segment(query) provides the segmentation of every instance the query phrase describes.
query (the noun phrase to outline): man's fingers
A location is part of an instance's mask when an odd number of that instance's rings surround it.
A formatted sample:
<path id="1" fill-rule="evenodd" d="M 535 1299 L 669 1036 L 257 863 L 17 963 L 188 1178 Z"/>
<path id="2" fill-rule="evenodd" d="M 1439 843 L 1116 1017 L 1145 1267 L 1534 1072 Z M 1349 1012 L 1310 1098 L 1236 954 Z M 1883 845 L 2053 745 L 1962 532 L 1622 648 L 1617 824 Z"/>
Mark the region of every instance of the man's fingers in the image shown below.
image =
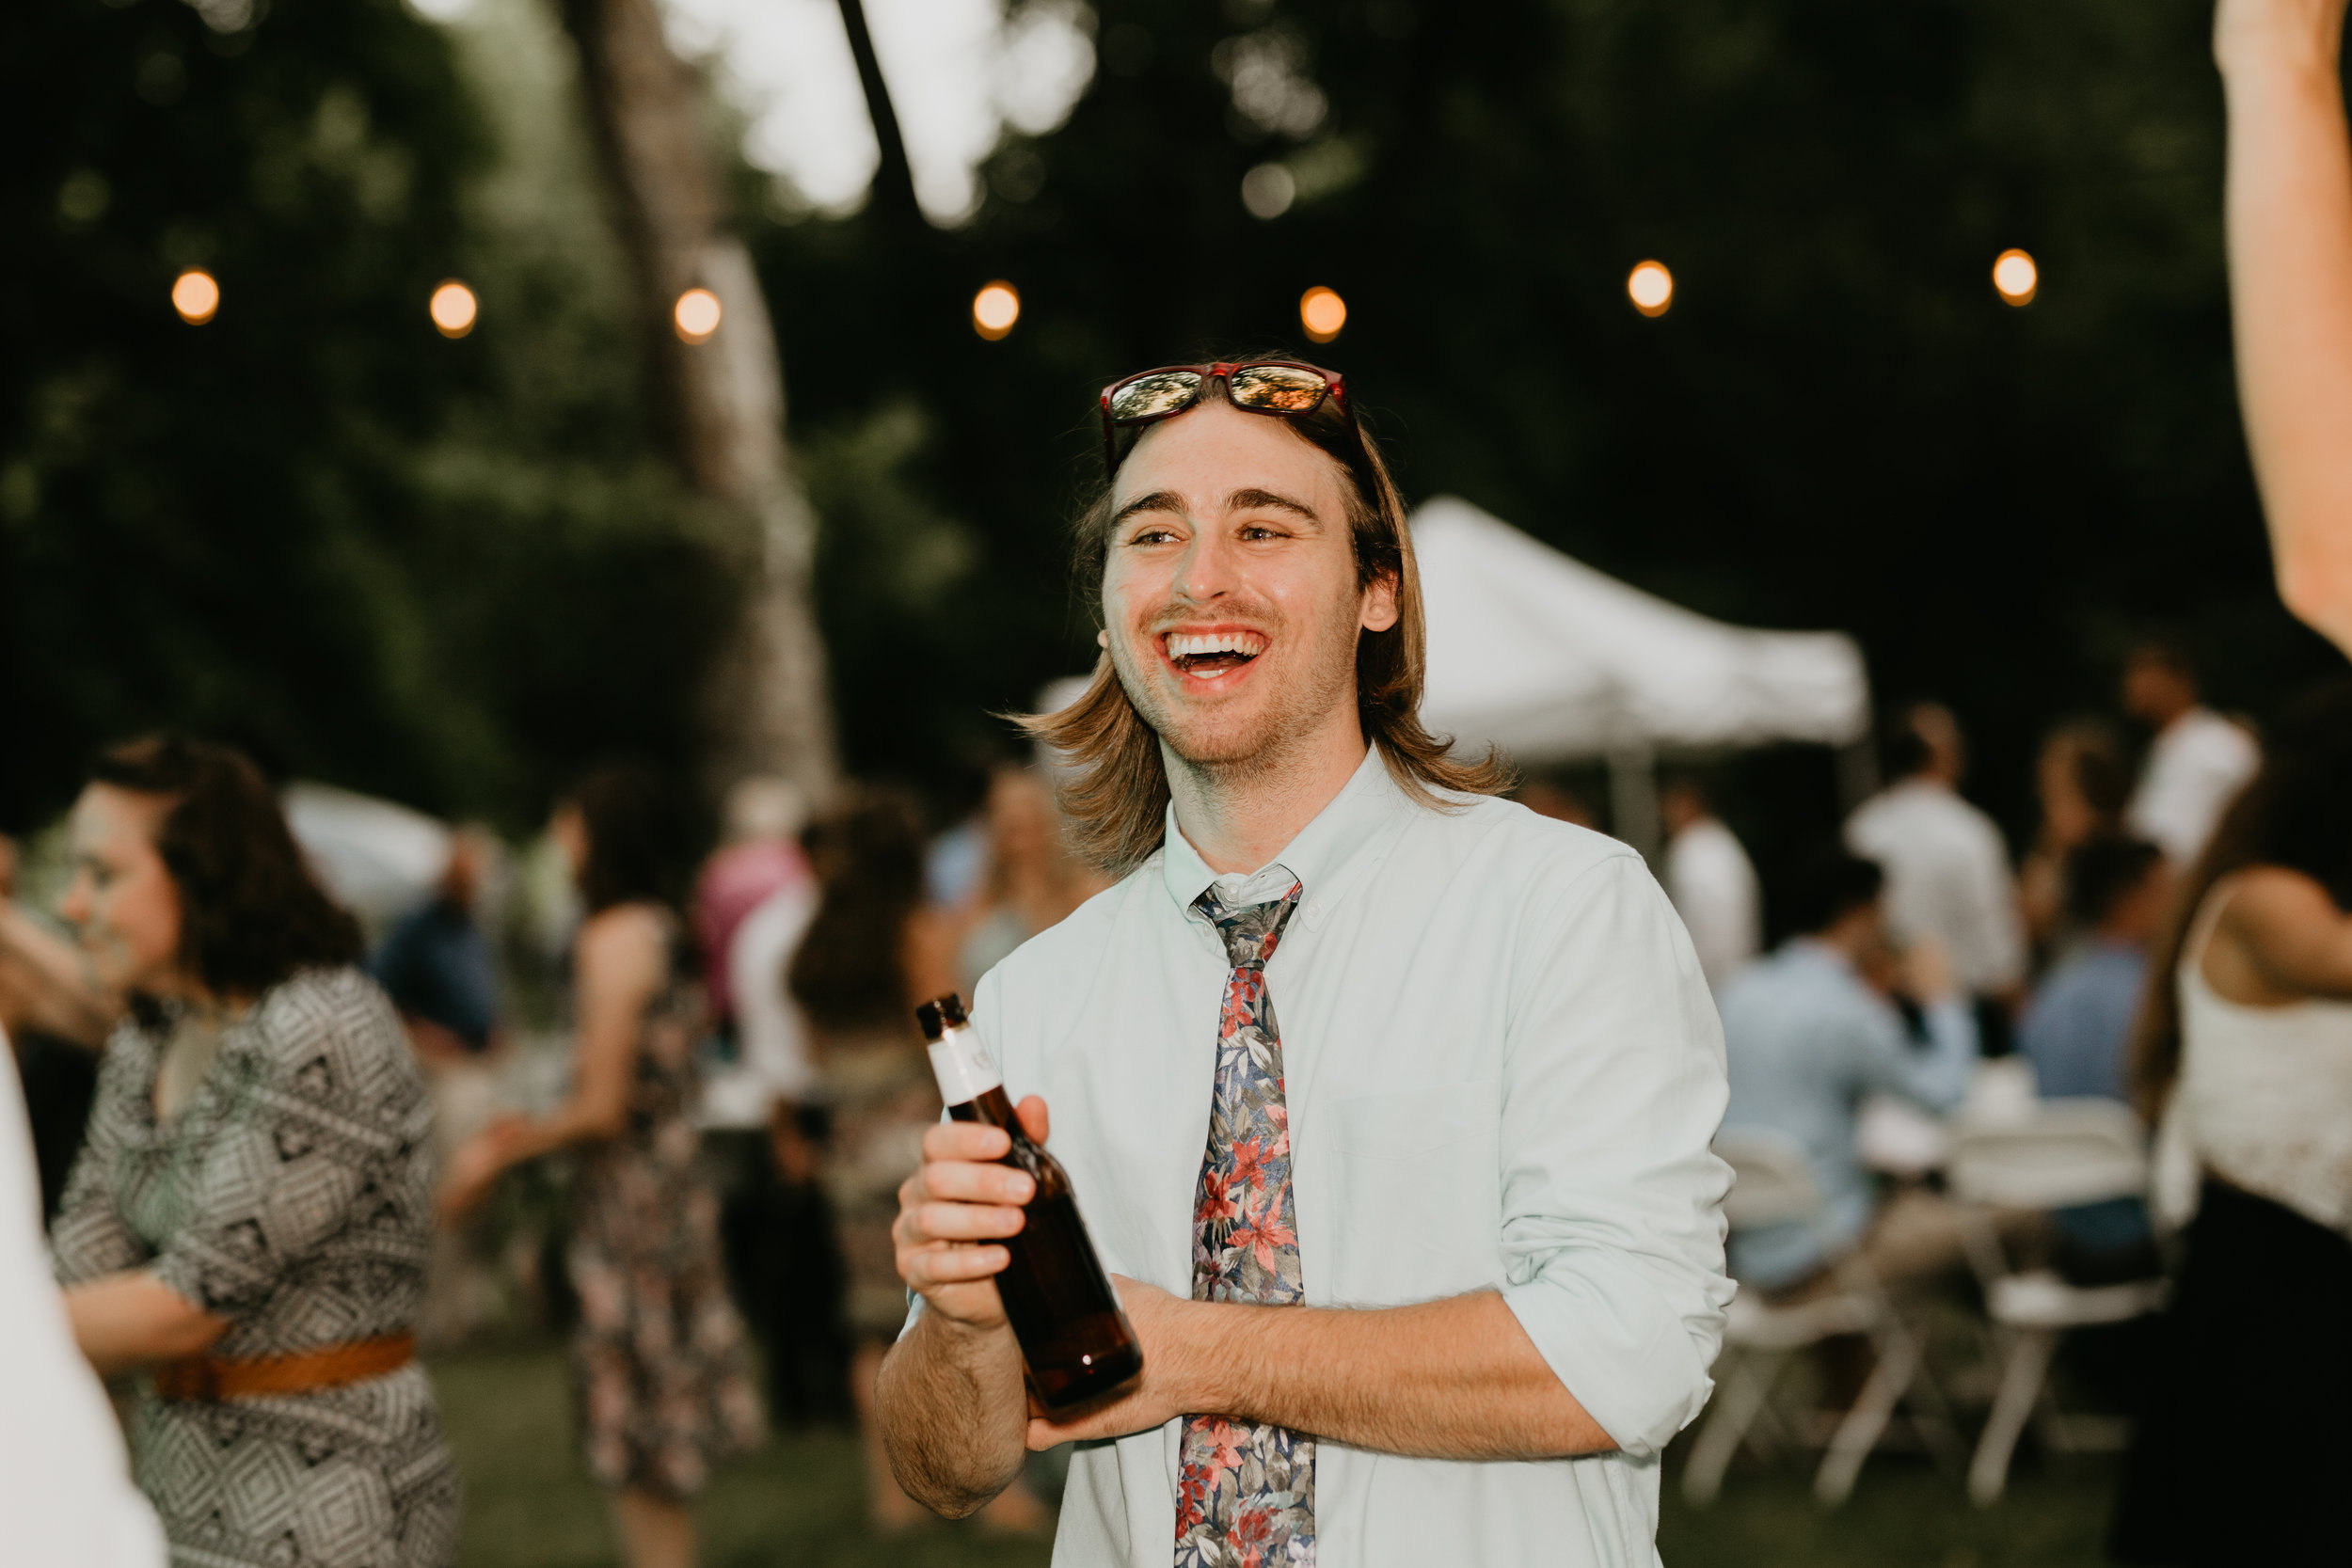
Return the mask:
<path id="1" fill-rule="evenodd" d="M 1049 1116 L 1046 1102 L 1040 1097 L 1032 1095 L 1023 1100 L 1015 1109 L 1025 1132 L 1032 1142 L 1041 1145 L 1047 1141 L 1049 1133 Z"/>
<path id="2" fill-rule="evenodd" d="M 921 1192 L 912 1195 L 902 1194 L 902 1204 L 911 1196 L 917 1204 L 931 1200 L 988 1204 L 1025 1204 L 1034 1194 L 1035 1180 L 1025 1172 L 999 1164 L 959 1162 L 942 1162 L 926 1164 L 920 1175 Z"/>
<path id="3" fill-rule="evenodd" d="M 987 1279 L 1003 1271 L 1009 1259 L 1007 1249 L 998 1245 L 957 1245 L 935 1243 L 907 1250 L 902 1256 L 901 1275 L 919 1294 L 938 1286 L 961 1284 Z"/>
<path id="4" fill-rule="evenodd" d="M 925 1205 L 914 1213 L 915 1226 L 925 1239 L 953 1241 L 995 1240 L 1014 1235 L 1024 1227 L 1026 1213 L 1023 1208 L 968 1203 L 936 1202 Z"/>
<path id="5" fill-rule="evenodd" d="M 926 1162 L 995 1162 L 1009 1152 L 1011 1146 L 1009 1134 L 1001 1128 L 982 1123 L 949 1121 L 935 1123 L 924 1132 L 923 1152 Z"/>

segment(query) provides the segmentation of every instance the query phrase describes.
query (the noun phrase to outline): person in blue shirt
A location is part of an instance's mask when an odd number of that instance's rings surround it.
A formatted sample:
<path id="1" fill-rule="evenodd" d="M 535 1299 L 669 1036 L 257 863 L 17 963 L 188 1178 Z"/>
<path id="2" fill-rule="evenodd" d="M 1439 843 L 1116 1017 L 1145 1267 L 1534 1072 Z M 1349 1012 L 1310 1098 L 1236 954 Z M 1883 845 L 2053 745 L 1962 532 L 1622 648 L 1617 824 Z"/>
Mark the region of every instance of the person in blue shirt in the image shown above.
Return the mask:
<path id="1" fill-rule="evenodd" d="M 2033 1068 L 2038 1092 L 2044 1099 L 2091 1097 L 2130 1102 L 2129 1062 L 2131 1034 L 2146 983 L 2148 946 L 2169 908 L 2170 882 L 2166 857 L 2154 844 L 2125 836 L 2101 836 L 2079 845 L 2066 859 L 2065 877 L 2069 918 L 2088 934 L 2047 974 L 2020 1024 L 2020 1048 Z M 2145 1204 L 2138 1198 L 2123 1198 L 2056 1212 L 2060 1242 L 2056 1261 L 2061 1272 L 2084 1285 L 2153 1273 L 2156 1262 Z"/>
<path id="2" fill-rule="evenodd" d="M 367 964 L 372 975 L 392 1000 L 421 1054 L 432 1060 L 460 1059 L 488 1051 L 497 1029 L 499 999 L 494 956 L 475 915 L 475 906 L 487 873 L 491 846 L 483 835 L 463 830 L 453 836 L 449 862 L 431 898 L 399 921 Z"/>
<path id="3" fill-rule="evenodd" d="M 1724 1128 L 1770 1131 L 1792 1138 L 1805 1149 L 1827 1205 L 1821 1220 L 1744 1227 L 1729 1238 L 1733 1277 L 1774 1295 L 1803 1291 L 1854 1248 L 1865 1248 L 1879 1276 L 1890 1284 L 1937 1272 L 1963 1259 L 1962 1231 L 1947 1203 L 1923 1192 L 1910 1194 L 1880 1214 L 1875 1181 L 1856 1152 L 1856 1128 L 1860 1105 L 1871 1092 L 1892 1092 L 1938 1116 L 1960 1105 L 1979 1055 L 1976 1019 L 1941 950 L 1923 941 L 1898 958 L 1889 947 L 1883 910 L 1883 873 L 1876 863 L 1827 846 L 1807 860 L 1784 895 L 1795 937 L 1733 979 L 1719 997 L 1731 1085 Z M 1890 993 L 1898 988 L 1920 1009 L 1926 1040 L 1916 1044 Z"/>

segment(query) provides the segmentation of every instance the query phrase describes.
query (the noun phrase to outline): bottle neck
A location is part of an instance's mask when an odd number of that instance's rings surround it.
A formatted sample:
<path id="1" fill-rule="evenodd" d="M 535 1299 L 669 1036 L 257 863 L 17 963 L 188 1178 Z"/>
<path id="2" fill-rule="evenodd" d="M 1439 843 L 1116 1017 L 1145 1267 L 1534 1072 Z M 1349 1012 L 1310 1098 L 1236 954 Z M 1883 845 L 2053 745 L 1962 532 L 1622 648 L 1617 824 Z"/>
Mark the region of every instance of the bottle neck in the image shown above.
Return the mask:
<path id="1" fill-rule="evenodd" d="M 951 1107 L 977 1101 L 992 1090 L 998 1101 L 1004 1101 L 1001 1077 L 990 1060 L 976 1030 L 967 1023 L 948 1025 L 938 1039 L 929 1042 L 928 1052 L 944 1103 Z"/>

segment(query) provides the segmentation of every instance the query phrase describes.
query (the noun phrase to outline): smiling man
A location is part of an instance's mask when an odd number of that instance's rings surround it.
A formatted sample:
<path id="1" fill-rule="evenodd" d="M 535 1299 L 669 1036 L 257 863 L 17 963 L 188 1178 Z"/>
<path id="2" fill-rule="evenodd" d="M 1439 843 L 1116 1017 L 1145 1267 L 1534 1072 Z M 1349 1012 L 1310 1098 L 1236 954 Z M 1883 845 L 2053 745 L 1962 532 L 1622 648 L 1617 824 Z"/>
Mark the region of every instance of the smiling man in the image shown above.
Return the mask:
<path id="1" fill-rule="evenodd" d="M 1503 769 L 1456 761 L 1417 721 L 1423 657 L 1420 589 L 1399 498 L 1334 373 L 1284 361 L 1147 372 L 1103 395 L 1108 491 L 1080 524 L 1081 568 L 1099 588 L 1104 659 L 1080 701 L 1032 724 L 1076 769 L 1064 800 L 1096 856 L 1125 878 L 983 978 L 972 1012 L 1034 1137 L 1048 1127 L 1143 1346 L 1143 1375 L 1115 1401 L 1059 1424 L 1034 1416 L 993 1281 L 1032 1190 L 998 1128 L 946 1122 L 930 1132 L 896 1229 L 899 1269 L 922 1303 L 880 1375 L 882 1420 L 902 1484 L 943 1513 L 967 1514 L 1010 1481 L 1026 1449 L 1076 1442 L 1055 1561 L 1210 1568 L 1277 1564 L 1635 1564 L 1654 1561 L 1660 1449 L 1702 1406 L 1730 1288 L 1722 1272 L 1724 1168 L 1707 1150 L 1726 1099 L 1721 1032 L 1690 942 L 1640 859 L 1622 845 L 1495 799 Z"/>

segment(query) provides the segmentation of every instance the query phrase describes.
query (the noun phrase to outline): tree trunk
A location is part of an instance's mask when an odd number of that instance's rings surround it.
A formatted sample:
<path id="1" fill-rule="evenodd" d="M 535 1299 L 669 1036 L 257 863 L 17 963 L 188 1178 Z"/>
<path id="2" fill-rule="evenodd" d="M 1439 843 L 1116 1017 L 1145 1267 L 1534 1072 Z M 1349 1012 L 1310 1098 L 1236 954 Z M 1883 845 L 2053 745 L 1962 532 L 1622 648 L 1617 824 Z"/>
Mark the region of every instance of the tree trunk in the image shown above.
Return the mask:
<path id="1" fill-rule="evenodd" d="M 819 797 L 838 777 L 823 651 L 810 602 L 815 517 L 786 450 L 784 386 L 774 333 L 750 258 L 739 239 L 729 233 L 712 158 L 703 139 L 694 77 L 666 45 L 657 0 L 560 0 L 564 23 L 579 50 L 584 100 L 620 239 L 633 273 L 641 336 L 680 467 L 699 491 L 741 512 L 755 528 L 752 585 L 739 627 L 720 660 L 707 691 L 710 744 L 704 766 L 716 790 L 754 772 L 779 775 Z M 722 303 L 722 323 L 708 341 L 691 345 L 675 335 L 671 312 L 681 292 L 707 288 Z"/>

